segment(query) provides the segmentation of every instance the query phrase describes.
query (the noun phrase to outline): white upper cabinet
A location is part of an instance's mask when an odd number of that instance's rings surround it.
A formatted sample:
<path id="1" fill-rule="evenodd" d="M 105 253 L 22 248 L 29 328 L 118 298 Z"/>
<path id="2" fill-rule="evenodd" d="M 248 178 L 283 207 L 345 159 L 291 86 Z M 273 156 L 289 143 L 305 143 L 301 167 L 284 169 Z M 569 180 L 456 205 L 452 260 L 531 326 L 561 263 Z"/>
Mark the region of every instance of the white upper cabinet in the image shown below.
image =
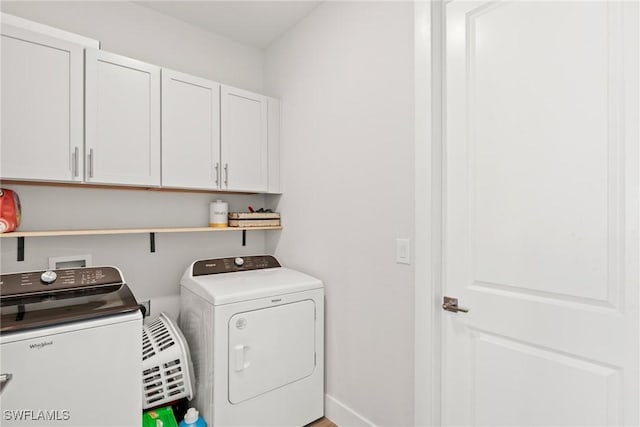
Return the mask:
<path id="1" fill-rule="evenodd" d="M 220 189 L 220 84 L 204 79 L 169 70 L 162 69 L 162 187 L 207 189 Z"/>
<path id="2" fill-rule="evenodd" d="M 255 192 L 279 192 L 279 102 L 261 95 L 226 86 L 204 79 L 169 70 L 162 70 L 162 187 L 168 187 Z"/>
<path id="3" fill-rule="evenodd" d="M 103 51 L 87 49 L 85 74 L 86 84 L 85 94 L 86 122 L 86 181 L 93 183 L 156 186 L 160 186 L 160 68 L 149 64 Z"/>
<path id="4" fill-rule="evenodd" d="M 0 178 L 7 180 L 82 182 L 97 184 L 266 193 L 281 193 L 279 165 L 280 115 L 279 100 L 189 75 L 100 50 L 97 41 L 2 13 L 1 86 L 1 115 Z"/>
<path id="5" fill-rule="evenodd" d="M 221 135 L 222 189 L 237 191 L 266 192 L 268 188 L 268 134 L 267 97 L 250 92 L 223 85 L 221 89 Z"/>
<path id="6" fill-rule="evenodd" d="M 2 23 L 1 75 L 1 163 L 0 170 L 2 178 L 56 181 L 81 181 L 83 177 L 82 159 L 83 155 L 83 46 L 35 32 Z"/>

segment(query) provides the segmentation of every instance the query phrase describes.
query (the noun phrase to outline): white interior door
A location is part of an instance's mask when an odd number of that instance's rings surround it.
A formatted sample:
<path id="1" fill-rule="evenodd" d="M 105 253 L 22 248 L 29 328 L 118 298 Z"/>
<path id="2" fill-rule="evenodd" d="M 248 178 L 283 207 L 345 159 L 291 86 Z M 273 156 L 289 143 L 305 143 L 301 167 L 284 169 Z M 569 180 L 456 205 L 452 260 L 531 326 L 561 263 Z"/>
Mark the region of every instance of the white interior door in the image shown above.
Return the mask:
<path id="1" fill-rule="evenodd" d="M 638 2 L 474 2 L 454 1 L 446 3 L 446 87 L 444 241 L 444 295 L 456 297 L 468 313 L 443 311 L 442 400 L 443 425 L 639 425 L 638 413 L 638 200 Z"/>

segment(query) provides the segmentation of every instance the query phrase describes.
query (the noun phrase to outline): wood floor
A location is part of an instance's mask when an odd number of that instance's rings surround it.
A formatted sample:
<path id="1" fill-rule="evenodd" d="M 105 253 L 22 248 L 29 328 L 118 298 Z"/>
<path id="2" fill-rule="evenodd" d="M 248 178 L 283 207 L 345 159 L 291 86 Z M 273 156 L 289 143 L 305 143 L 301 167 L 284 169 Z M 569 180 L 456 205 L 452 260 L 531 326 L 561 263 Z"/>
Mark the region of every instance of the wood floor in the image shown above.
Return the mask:
<path id="1" fill-rule="evenodd" d="M 338 426 L 328 419 L 324 417 L 320 419 L 304 427 L 336 427 Z"/>

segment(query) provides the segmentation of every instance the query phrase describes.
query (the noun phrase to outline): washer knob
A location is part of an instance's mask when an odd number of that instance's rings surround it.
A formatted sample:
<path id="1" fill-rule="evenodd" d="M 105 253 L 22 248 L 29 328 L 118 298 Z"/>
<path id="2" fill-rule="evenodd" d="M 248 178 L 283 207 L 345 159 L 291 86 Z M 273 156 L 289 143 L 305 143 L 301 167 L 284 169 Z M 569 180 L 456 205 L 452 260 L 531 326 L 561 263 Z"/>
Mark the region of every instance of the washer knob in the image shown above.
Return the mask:
<path id="1" fill-rule="evenodd" d="M 240 267 L 244 265 L 244 259 L 240 257 L 236 257 L 234 260 L 234 264 L 238 267 Z"/>
<path id="2" fill-rule="evenodd" d="M 49 270 L 44 272 L 43 272 L 40 279 L 44 284 L 49 285 L 53 283 L 57 278 L 57 274 L 53 271 Z"/>

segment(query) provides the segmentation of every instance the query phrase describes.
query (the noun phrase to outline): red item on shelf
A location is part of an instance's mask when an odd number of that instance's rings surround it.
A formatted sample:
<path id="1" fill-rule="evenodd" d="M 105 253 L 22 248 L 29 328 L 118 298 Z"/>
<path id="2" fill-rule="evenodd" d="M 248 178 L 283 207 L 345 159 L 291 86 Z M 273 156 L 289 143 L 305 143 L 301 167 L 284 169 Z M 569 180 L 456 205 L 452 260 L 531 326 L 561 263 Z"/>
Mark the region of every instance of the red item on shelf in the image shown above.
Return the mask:
<path id="1" fill-rule="evenodd" d="M 7 189 L 0 189 L 0 233 L 4 233 L 14 231 L 19 226 L 21 213 L 21 209 L 19 197 L 14 191 Z"/>

